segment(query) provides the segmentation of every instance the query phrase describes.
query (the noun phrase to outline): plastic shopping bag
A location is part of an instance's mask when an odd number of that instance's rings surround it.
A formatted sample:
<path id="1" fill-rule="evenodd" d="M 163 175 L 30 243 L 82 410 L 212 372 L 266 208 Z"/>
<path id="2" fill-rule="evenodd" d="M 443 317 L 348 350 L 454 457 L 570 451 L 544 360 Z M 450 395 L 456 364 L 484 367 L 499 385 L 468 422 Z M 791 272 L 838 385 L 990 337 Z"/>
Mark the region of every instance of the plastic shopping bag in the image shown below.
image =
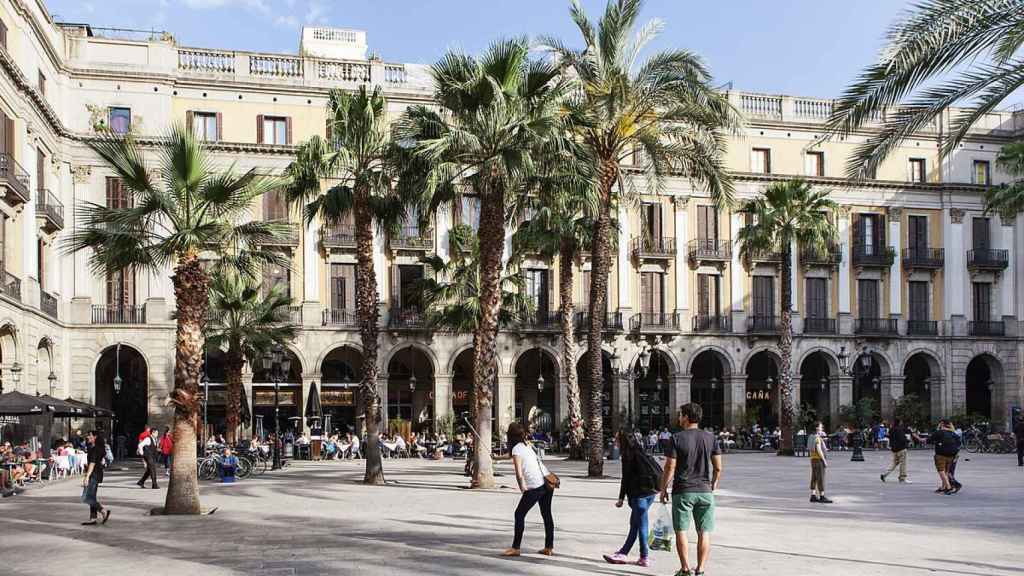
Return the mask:
<path id="1" fill-rule="evenodd" d="M 658 505 L 653 517 L 653 525 L 649 537 L 649 549 L 654 550 L 671 551 L 674 538 L 674 533 L 672 523 L 671 510 L 667 504 L 662 503 Z"/>

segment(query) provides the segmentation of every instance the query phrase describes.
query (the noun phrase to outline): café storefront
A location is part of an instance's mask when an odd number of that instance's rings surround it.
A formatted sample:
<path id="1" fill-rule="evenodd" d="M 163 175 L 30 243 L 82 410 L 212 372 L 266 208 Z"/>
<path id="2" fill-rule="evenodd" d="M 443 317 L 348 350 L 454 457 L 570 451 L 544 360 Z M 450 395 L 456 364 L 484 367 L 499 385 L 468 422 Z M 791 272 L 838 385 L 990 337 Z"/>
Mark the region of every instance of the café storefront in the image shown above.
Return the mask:
<path id="1" fill-rule="evenodd" d="M 323 410 L 324 430 L 326 434 L 343 434 L 347 432 L 357 432 L 361 427 L 360 411 L 358 409 L 358 387 L 354 386 L 349 387 L 335 386 L 325 384 L 320 394 L 321 405 Z"/>
<path id="2" fill-rule="evenodd" d="M 279 422 L 281 434 L 290 431 L 300 435 L 302 430 L 301 413 L 301 385 L 280 385 L 277 395 L 279 410 Z M 261 436 L 274 432 L 275 428 L 275 390 L 273 385 L 254 385 L 253 394 L 254 434 Z"/>

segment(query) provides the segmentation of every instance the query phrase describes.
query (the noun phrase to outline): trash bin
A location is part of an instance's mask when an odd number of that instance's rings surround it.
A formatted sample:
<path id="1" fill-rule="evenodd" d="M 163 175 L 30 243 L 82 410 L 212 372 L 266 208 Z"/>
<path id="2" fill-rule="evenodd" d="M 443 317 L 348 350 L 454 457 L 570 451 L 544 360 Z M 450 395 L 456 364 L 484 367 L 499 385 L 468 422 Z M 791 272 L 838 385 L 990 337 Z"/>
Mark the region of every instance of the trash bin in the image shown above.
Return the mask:
<path id="1" fill-rule="evenodd" d="M 288 459 L 292 459 L 294 456 L 294 444 L 289 442 L 284 444 L 283 458 Z"/>

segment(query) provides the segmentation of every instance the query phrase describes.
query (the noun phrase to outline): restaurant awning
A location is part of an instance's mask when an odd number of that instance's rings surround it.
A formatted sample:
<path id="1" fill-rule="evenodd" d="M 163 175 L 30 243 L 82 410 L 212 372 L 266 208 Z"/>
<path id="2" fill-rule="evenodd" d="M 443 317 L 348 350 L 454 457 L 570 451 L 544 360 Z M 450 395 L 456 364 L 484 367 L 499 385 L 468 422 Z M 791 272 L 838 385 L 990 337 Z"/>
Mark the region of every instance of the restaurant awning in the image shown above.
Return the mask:
<path id="1" fill-rule="evenodd" d="M 85 413 L 83 417 L 104 418 L 113 417 L 114 415 L 113 411 L 108 409 L 97 406 L 68 397 L 64 401 L 68 403 L 82 408 Z"/>
<path id="2" fill-rule="evenodd" d="M 52 414 L 55 408 L 43 399 L 43 397 L 33 396 L 15 391 L 0 395 L 0 415 L 39 415 L 48 413 Z"/>
<path id="3" fill-rule="evenodd" d="M 82 407 L 48 395 L 42 395 L 38 397 L 41 401 L 46 402 L 51 409 L 54 416 L 60 418 L 80 418 L 87 417 Z"/>
<path id="4" fill-rule="evenodd" d="M 312 382 L 310 387 L 305 408 L 305 417 L 308 419 L 322 419 L 323 413 L 319 392 L 316 383 Z"/>

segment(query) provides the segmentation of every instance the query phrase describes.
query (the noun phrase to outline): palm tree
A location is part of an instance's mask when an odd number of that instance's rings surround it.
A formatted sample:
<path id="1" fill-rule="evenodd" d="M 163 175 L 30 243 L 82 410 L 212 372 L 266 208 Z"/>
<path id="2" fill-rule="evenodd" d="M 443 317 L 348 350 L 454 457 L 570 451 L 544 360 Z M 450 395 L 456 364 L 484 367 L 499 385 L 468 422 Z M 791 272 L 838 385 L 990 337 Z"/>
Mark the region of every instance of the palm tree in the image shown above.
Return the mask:
<path id="1" fill-rule="evenodd" d="M 396 141 L 401 142 L 412 162 L 407 163 L 402 189 L 420 191 L 428 213 L 458 201 L 465 186 L 474 192 L 481 202 L 479 230 L 479 310 L 474 339 L 474 411 L 479 437 L 474 456 L 477 462 L 473 485 L 487 488 L 495 486 L 490 451 L 493 392 L 497 379 L 497 333 L 499 324 L 505 229 L 511 204 L 527 191 L 543 148 L 557 142 L 561 126 L 558 107 L 563 91 L 557 68 L 553 64 L 529 59 L 529 43 L 524 39 L 495 41 L 479 58 L 451 51 L 432 67 L 437 107 L 410 106 L 399 123 Z"/>
<path id="2" fill-rule="evenodd" d="M 243 368 L 246 361 L 253 365 L 254 359 L 277 344 L 285 345 L 296 337 L 296 327 L 286 321 L 292 298 L 285 294 L 284 286 L 275 286 L 267 293 L 262 293 L 256 282 L 232 270 L 216 270 L 210 282 L 210 318 L 205 328 L 208 347 L 216 349 L 226 348 L 225 358 L 227 393 L 227 442 L 234 445 L 240 421 L 240 408 Z"/>
<path id="3" fill-rule="evenodd" d="M 794 409 L 791 371 L 793 339 L 792 330 L 792 247 L 794 242 L 805 248 L 823 253 L 835 242 L 836 228 L 828 215 L 838 207 L 829 197 L 830 192 L 826 190 L 815 190 L 804 180 L 791 180 L 770 185 L 762 195 L 744 202 L 738 212 L 748 215 L 752 223 L 739 231 L 737 241 L 741 257 L 747 259 L 760 252 L 782 252 L 780 268 L 781 320 L 778 327 L 780 356 L 779 377 L 779 407 L 781 438 L 779 454 L 793 455 L 792 430 Z"/>
<path id="4" fill-rule="evenodd" d="M 1011 183 L 989 188 L 986 192 L 986 210 L 998 212 L 1005 217 L 1011 217 L 1024 209 L 1024 142 L 1015 142 L 1002 147 L 996 161 L 998 166 L 1014 179 Z"/>
<path id="5" fill-rule="evenodd" d="M 881 131 L 856 147 L 846 167 L 850 177 L 870 177 L 885 158 L 904 140 L 924 127 L 951 105 L 967 102 L 967 106 L 951 118 L 948 132 L 942 136 L 941 154 L 947 155 L 958 146 L 974 123 L 997 106 L 1024 84 L 1024 61 L 1020 55 L 1021 39 L 1024 35 L 1024 0 L 921 0 L 889 27 L 886 35 L 887 43 L 877 62 L 865 68 L 835 104 L 827 125 L 829 133 L 845 136 L 868 122 L 881 118 Z"/>
<path id="6" fill-rule="evenodd" d="M 368 484 L 384 484 L 384 478 L 378 438 L 381 419 L 378 386 L 378 344 L 379 302 L 373 255 L 374 228 L 392 231 L 405 214 L 402 202 L 393 190 L 391 160 L 394 149 L 390 139 L 385 100 L 378 86 L 370 92 L 363 86 L 353 93 L 335 89 L 329 93 L 328 110 L 329 141 L 316 135 L 300 145 L 296 159 L 286 171 L 294 180 L 288 192 L 292 202 L 304 207 L 307 223 L 319 218 L 326 227 L 341 225 L 351 216 L 356 244 L 356 285 L 355 302 L 363 353 L 363 371 L 360 391 L 366 429 L 366 468 L 363 481 Z M 332 186 L 324 193 L 320 189 L 326 179 Z"/>
<path id="7" fill-rule="evenodd" d="M 606 307 L 608 276 L 612 262 L 610 245 L 611 213 L 629 184 L 619 165 L 640 150 L 642 159 L 639 169 L 646 176 L 648 193 L 662 193 L 666 175 L 684 174 L 695 184 L 706 188 L 719 206 L 731 203 L 733 184 L 724 166 L 725 138 L 721 131 L 734 129 L 738 124 L 738 114 L 725 98 L 710 86 L 711 74 L 697 55 L 686 50 L 666 50 L 638 63 L 640 54 L 663 26 L 654 20 L 633 33 L 643 0 L 610 0 L 596 28 L 590 21 L 577 0 L 573 1 L 570 13 L 585 42 L 582 49 L 571 48 L 555 38 L 543 39 L 562 65 L 570 69 L 579 87 L 565 104 L 572 135 L 582 152 L 578 161 L 587 165 L 597 174 L 598 210 L 595 216 L 591 282 L 590 317 L 587 339 L 589 354 L 586 369 L 591 382 L 602 382 L 600 345 Z M 592 387 L 589 399 L 591 409 L 587 429 L 590 441 L 589 476 L 603 476 L 603 439 L 600 385 Z"/>
<path id="8" fill-rule="evenodd" d="M 166 514 L 198 514 L 200 510 L 195 449 L 199 382 L 204 346 L 203 328 L 208 314 L 208 273 L 200 266 L 200 252 L 229 248 L 220 258 L 241 273 L 254 278 L 263 264 L 287 264 L 281 257 L 258 249 L 258 245 L 285 235 L 286 226 L 255 221 L 241 222 L 256 199 L 283 184 L 283 180 L 261 176 L 253 169 L 237 175 L 232 167 L 217 172 L 202 143 L 184 125 L 173 125 L 156 150 L 158 161 L 155 172 L 147 167 L 143 151 L 133 137 L 108 134 L 88 143 L 122 181 L 129 207 L 113 208 L 85 201 L 81 207 L 82 226 L 70 234 L 66 248 L 69 253 L 88 249 L 90 265 L 95 273 L 103 275 L 129 269 L 159 273 L 171 266 L 176 305 L 176 341 L 173 391 L 169 399 L 174 408 L 173 430 L 174 446 L 173 461 L 164 510 Z"/>

